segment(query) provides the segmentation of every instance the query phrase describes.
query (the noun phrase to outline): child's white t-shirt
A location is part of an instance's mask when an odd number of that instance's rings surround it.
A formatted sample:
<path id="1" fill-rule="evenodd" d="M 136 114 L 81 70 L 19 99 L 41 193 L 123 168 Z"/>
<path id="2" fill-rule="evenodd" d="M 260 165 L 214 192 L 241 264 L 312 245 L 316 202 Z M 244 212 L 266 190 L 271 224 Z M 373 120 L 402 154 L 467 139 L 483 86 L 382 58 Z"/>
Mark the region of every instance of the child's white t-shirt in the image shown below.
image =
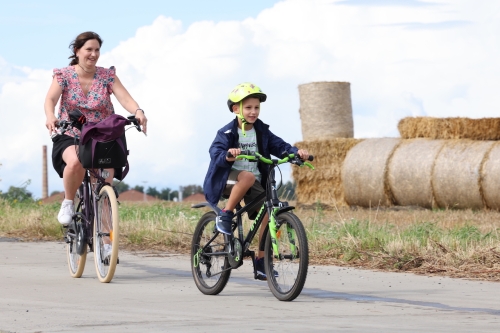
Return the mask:
<path id="1" fill-rule="evenodd" d="M 254 128 L 250 130 L 246 130 L 246 136 L 242 136 L 242 130 L 238 127 L 239 141 L 238 143 L 241 150 L 248 150 L 252 152 L 258 152 L 256 132 Z M 252 172 L 255 176 L 255 177 L 260 183 L 261 175 L 256 162 L 249 162 L 251 161 L 237 159 L 233 164 L 232 169 L 238 170 L 242 170 Z"/>

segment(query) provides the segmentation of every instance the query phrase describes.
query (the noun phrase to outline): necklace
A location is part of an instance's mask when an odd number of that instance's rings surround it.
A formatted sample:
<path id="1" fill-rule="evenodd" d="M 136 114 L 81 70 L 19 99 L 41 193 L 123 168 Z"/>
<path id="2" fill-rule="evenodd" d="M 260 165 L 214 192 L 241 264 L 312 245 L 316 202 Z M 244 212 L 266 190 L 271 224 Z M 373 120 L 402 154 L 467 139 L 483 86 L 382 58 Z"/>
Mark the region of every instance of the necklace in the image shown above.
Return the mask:
<path id="1" fill-rule="evenodd" d="M 91 74 L 93 73 L 91 72 L 86 71 L 78 62 L 78 66 L 86 73 Z M 89 90 L 88 89 L 89 84 L 94 80 L 90 80 L 85 86 L 85 90 Z"/>
<path id="2" fill-rule="evenodd" d="M 90 74 L 93 72 L 86 71 L 78 62 L 79 67 L 85 72 Z"/>

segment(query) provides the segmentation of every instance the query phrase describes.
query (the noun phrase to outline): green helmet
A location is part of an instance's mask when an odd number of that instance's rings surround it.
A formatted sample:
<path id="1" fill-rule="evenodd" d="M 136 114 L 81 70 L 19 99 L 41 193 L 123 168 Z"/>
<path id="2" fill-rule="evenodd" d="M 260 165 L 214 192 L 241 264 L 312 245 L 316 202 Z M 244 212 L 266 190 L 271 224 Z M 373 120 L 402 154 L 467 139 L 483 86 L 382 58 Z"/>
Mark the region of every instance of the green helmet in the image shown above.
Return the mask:
<path id="1" fill-rule="evenodd" d="M 227 103 L 229 108 L 230 112 L 233 112 L 232 107 L 235 104 L 240 102 L 244 99 L 248 97 L 253 97 L 258 98 L 261 102 L 265 102 L 267 98 L 266 94 L 263 93 L 261 89 L 257 86 L 251 83 L 246 82 L 239 84 L 230 92 Z"/>

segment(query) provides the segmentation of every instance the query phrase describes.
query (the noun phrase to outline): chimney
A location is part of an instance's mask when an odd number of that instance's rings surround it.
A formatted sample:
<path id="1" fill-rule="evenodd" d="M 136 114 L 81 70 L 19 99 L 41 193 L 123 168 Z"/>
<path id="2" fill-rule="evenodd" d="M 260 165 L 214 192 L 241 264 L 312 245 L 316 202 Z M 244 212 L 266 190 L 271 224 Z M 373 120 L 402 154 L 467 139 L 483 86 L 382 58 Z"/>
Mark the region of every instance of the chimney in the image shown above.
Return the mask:
<path id="1" fill-rule="evenodd" d="M 42 171 L 43 175 L 42 176 L 42 199 L 48 197 L 48 183 L 47 164 L 47 146 L 45 145 L 43 145 L 43 162 Z"/>

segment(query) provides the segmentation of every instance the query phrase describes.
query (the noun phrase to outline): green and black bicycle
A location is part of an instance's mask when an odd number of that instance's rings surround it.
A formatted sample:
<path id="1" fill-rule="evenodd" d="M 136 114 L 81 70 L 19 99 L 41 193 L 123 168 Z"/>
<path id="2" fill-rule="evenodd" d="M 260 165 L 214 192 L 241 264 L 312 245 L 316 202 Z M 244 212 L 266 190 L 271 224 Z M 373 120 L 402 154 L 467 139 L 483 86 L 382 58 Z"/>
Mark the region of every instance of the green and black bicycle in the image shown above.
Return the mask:
<path id="1" fill-rule="evenodd" d="M 269 222 L 259 245 L 259 249 L 265 252 L 264 262 L 268 285 L 275 297 L 282 301 L 292 301 L 300 294 L 306 281 L 309 255 L 306 233 L 303 225 L 299 218 L 293 213 L 294 207 L 278 199 L 275 176 L 275 170 L 280 164 L 287 163 L 314 168 L 309 162 L 301 160 L 298 155 L 285 153 L 283 159 L 268 159 L 257 153 L 243 152 L 235 158 L 256 162 L 260 161 L 269 165 L 269 176 L 265 192 L 244 206 L 237 205 L 232 225 L 232 235 L 225 235 L 217 231 L 215 224 L 217 214 L 220 209 L 205 203 L 194 205 L 193 208 L 210 207 L 213 211 L 205 213 L 198 222 L 193 237 L 191 251 L 192 275 L 199 290 L 205 295 L 217 295 L 223 290 L 229 279 L 232 269 L 236 269 L 242 265 L 244 257 L 251 257 L 254 264 L 254 278 L 258 278 L 255 266 L 255 252 L 249 250 L 250 244 L 257 233 L 266 213 L 270 214 Z M 242 217 L 245 212 L 254 207 L 265 198 L 264 203 L 245 237 L 243 227 Z M 310 155 L 309 160 L 314 160 Z"/>

